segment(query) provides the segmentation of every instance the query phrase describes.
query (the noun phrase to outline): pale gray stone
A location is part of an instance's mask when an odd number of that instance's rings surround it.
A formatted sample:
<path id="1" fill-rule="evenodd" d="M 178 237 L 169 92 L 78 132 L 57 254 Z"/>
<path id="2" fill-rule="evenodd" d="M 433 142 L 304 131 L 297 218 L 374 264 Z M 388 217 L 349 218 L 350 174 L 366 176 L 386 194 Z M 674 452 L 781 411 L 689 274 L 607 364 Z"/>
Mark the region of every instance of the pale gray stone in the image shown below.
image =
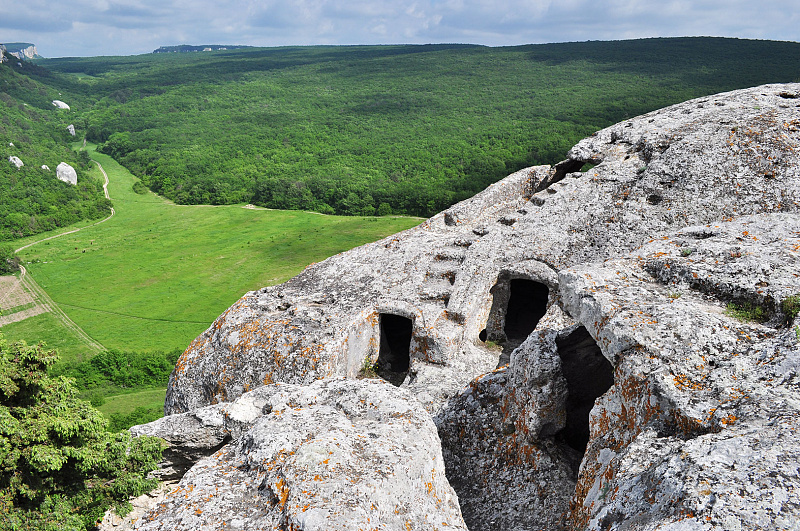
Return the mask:
<path id="1" fill-rule="evenodd" d="M 18 169 L 22 168 L 24 165 L 23 161 L 19 158 L 15 156 L 10 156 L 8 160 L 12 164 Z"/>
<path id="2" fill-rule="evenodd" d="M 436 428 L 428 412 L 406 392 L 380 380 L 326 379 L 307 386 L 274 385 L 252 398 L 246 394 L 231 407 L 208 414 L 207 425 L 193 421 L 188 429 L 199 435 L 188 439 L 214 442 L 206 434 L 215 431 L 210 426 L 223 427 L 235 436 L 233 441 L 194 465 L 175 488 L 155 508 L 137 521 L 134 530 L 258 530 L 287 529 L 306 530 L 409 529 L 415 530 L 448 529 L 466 530 L 455 494 L 447 481 Z M 169 422 L 157 427 L 139 429 L 158 434 Z"/>
<path id="3" fill-rule="evenodd" d="M 77 185 L 77 175 L 76 171 L 72 166 L 65 162 L 61 162 L 57 167 L 56 171 L 57 173 L 57 178 L 62 181 L 72 185 Z"/>

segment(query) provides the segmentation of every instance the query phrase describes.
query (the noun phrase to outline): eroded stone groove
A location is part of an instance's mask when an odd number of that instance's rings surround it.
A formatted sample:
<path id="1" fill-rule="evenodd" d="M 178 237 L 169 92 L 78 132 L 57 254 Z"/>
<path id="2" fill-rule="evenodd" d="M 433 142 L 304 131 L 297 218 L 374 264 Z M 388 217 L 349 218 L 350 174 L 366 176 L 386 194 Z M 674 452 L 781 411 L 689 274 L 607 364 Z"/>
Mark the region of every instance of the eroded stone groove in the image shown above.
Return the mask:
<path id="1" fill-rule="evenodd" d="M 410 346 L 412 335 L 413 323 L 411 319 L 396 314 L 382 313 L 380 317 L 380 349 L 376 365 L 378 374 L 384 379 L 398 386 L 402 384 L 410 365 Z"/>
<path id="2" fill-rule="evenodd" d="M 557 337 L 556 342 L 562 367 L 562 374 L 567 382 L 568 394 L 566 409 L 566 423 L 563 429 L 556 435 L 557 439 L 562 440 L 572 448 L 583 453 L 590 438 L 589 415 L 596 399 L 603 395 L 614 383 L 612 364 L 603 355 L 600 349 L 585 327 L 580 326 L 563 339 Z"/>

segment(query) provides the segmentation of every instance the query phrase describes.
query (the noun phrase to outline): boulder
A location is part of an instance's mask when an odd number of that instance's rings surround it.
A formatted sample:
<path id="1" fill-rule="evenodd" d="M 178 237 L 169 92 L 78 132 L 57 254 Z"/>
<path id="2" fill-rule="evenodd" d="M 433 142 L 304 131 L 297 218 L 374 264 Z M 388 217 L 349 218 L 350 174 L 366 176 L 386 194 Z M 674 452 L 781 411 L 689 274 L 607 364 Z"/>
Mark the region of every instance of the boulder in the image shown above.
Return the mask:
<path id="1" fill-rule="evenodd" d="M 800 448 L 793 440 L 800 425 L 800 319 L 790 308 L 800 309 L 800 218 L 793 214 L 774 213 L 746 216 L 730 222 L 690 227 L 644 246 L 623 257 L 563 270 L 559 277 L 562 304 L 581 325 L 533 334 L 512 354 L 509 366 L 476 380 L 436 416 L 449 478 L 461 501 L 465 522 L 474 529 L 589 529 L 628 528 L 665 529 L 672 525 L 701 529 L 789 529 L 798 516 Z M 735 316 L 749 315 L 758 321 L 741 321 Z M 745 494 L 740 485 L 753 485 Z"/>
<path id="2" fill-rule="evenodd" d="M 53 99 L 52 104 L 59 109 L 70 110 L 70 106 L 64 102 L 60 100 L 54 100 Z"/>
<path id="3" fill-rule="evenodd" d="M 272 385 L 247 393 L 232 404 L 205 407 L 194 415 L 178 415 L 135 429 L 137 433 L 163 434 L 175 447 L 177 439 L 194 449 L 203 448 L 214 453 L 198 461 L 164 499 L 133 526 L 138 530 L 292 529 L 303 530 L 410 529 L 416 530 L 447 529 L 466 530 L 456 497 L 445 476 L 438 436 L 430 415 L 408 393 L 380 380 L 360 380 L 328 379 L 307 386 Z"/>
<path id="4" fill-rule="evenodd" d="M 70 165 L 62 161 L 57 167 L 57 178 L 62 181 L 72 185 L 77 185 L 77 174 L 74 168 Z"/>
<path id="5" fill-rule="evenodd" d="M 70 135 L 74 137 L 75 136 L 76 136 L 75 128 L 73 124 L 71 124 L 67 126 L 67 130 Z"/>
<path id="6" fill-rule="evenodd" d="M 43 165 L 42 164 L 41 169 L 48 171 L 50 171 L 50 170 L 49 166 L 45 165 Z"/>
<path id="7" fill-rule="evenodd" d="M 12 164 L 18 169 L 23 168 L 24 164 L 21 159 L 15 156 L 10 156 L 8 160 Z"/>

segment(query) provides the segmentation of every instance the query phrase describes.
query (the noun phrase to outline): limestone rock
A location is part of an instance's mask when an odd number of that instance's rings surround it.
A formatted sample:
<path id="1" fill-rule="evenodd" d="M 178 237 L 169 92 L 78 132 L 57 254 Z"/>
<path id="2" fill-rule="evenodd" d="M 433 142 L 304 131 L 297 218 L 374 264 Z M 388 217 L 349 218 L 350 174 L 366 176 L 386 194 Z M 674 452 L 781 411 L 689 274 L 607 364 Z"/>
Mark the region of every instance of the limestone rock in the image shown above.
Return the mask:
<path id="1" fill-rule="evenodd" d="M 57 167 L 56 171 L 57 173 L 57 178 L 62 181 L 72 185 L 77 185 L 77 174 L 74 168 L 70 165 L 62 161 Z"/>
<path id="2" fill-rule="evenodd" d="M 71 124 L 67 126 L 67 130 L 70 135 L 74 137 L 75 136 L 76 136 L 75 128 L 73 124 Z"/>
<path id="3" fill-rule="evenodd" d="M 165 499 L 168 494 L 174 490 L 176 486 L 176 482 L 172 481 L 165 481 L 155 490 L 130 500 L 132 510 L 124 517 L 120 517 L 111 508 L 107 511 L 97 528 L 98 531 L 126 531 L 131 529 L 144 517 L 161 502 Z"/>
<path id="4" fill-rule="evenodd" d="M 591 438 L 582 464 L 571 516 L 572 525 L 593 529 L 646 522 L 651 530 L 677 523 L 701 529 L 789 529 L 800 515 L 800 447 L 796 444 L 800 419 L 800 336 L 799 319 L 788 325 L 780 302 L 800 292 L 800 218 L 795 214 L 774 213 L 743 217 L 731 222 L 689 227 L 667 238 L 656 240 L 627 256 L 600 264 L 580 266 L 560 273 L 563 301 L 572 315 L 585 325 L 615 367 L 614 386 L 600 399 L 591 414 Z M 740 321 L 725 312 L 730 303 L 762 308 L 763 322 Z"/>
<path id="5" fill-rule="evenodd" d="M 21 159 L 15 156 L 10 156 L 8 160 L 12 164 L 18 169 L 23 168 L 24 164 Z"/>
<path id="6" fill-rule="evenodd" d="M 49 166 L 45 165 L 43 165 L 42 164 L 41 169 L 48 171 L 50 171 L 50 170 Z"/>
<path id="7" fill-rule="evenodd" d="M 170 380 L 165 410 L 171 414 L 218 402 L 234 400 L 249 388 L 277 381 L 305 383 L 328 376 L 355 376 L 366 360 L 388 368 L 386 375 L 414 393 L 434 413 L 473 378 L 502 364 L 545 313 L 541 326 L 569 325 L 569 317 L 560 312 L 557 273 L 565 267 L 620 256 L 656 237 L 661 237 L 683 227 L 762 212 L 797 212 L 800 205 L 799 153 L 800 115 L 795 94 L 800 93 L 799 84 L 762 86 L 693 100 L 614 125 L 577 144 L 559 166 L 524 169 L 410 230 L 316 263 L 287 283 L 246 294 L 190 345 L 179 361 Z M 504 345 L 503 357 L 486 348 L 482 338 Z M 587 162 L 598 164 L 584 174 L 576 171 Z M 538 301 L 526 307 L 514 299 Z M 388 336 L 399 338 L 393 351 Z"/>
<path id="8" fill-rule="evenodd" d="M 64 102 L 60 100 L 54 100 L 53 99 L 52 104 L 59 109 L 70 110 L 70 106 Z"/>
<path id="9" fill-rule="evenodd" d="M 136 523 L 135 530 L 194 530 L 239 529 L 353 530 L 360 529 L 466 530 L 455 494 L 447 482 L 436 429 L 429 414 L 408 393 L 380 380 L 358 380 L 328 379 L 307 386 L 274 385 L 254 398 L 243 395 L 239 419 L 229 410 L 223 415 L 211 415 L 210 423 L 238 429 L 232 441 L 198 462 L 156 508 Z M 196 426 L 198 434 L 205 430 Z"/>

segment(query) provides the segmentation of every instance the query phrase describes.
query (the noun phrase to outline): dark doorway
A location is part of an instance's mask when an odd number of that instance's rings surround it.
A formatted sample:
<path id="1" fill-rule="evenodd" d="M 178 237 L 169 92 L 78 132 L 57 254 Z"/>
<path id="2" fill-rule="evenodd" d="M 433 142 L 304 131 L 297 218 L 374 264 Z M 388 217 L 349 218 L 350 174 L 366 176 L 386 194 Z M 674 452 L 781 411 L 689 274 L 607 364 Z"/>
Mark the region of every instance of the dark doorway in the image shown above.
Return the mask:
<path id="1" fill-rule="evenodd" d="M 562 364 L 562 372 L 567 382 L 568 392 L 566 426 L 555 436 L 576 450 L 584 454 L 590 436 L 589 423 L 589 415 L 596 399 L 605 393 L 614 383 L 613 366 L 603 355 L 599 347 L 585 328 L 580 326 L 565 337 L 560 337 L 556 340 L 558 351 Z"/>
<path id="2" fill-rule="evenodd" d="M 411 319 L 398 315 L 381 313 L 380 318 L 380 347 L 378 359 L 376 363 L 376 371 L 379 376 L 397 386 L 403 382 L 410 366 L 410 346 L 412 334 L 413 323 Z"/>
<path id="3" fill-rule="evenodd" d="M 506 313 L 504 329 L 506 337 L 509 341 L 520 342 L 525 340 L 535 328 L 539 321 L 546 314 L 549 290 L 545 284 L 526 279 L 511 279 L 509 285 L 509 298 Z"/>

